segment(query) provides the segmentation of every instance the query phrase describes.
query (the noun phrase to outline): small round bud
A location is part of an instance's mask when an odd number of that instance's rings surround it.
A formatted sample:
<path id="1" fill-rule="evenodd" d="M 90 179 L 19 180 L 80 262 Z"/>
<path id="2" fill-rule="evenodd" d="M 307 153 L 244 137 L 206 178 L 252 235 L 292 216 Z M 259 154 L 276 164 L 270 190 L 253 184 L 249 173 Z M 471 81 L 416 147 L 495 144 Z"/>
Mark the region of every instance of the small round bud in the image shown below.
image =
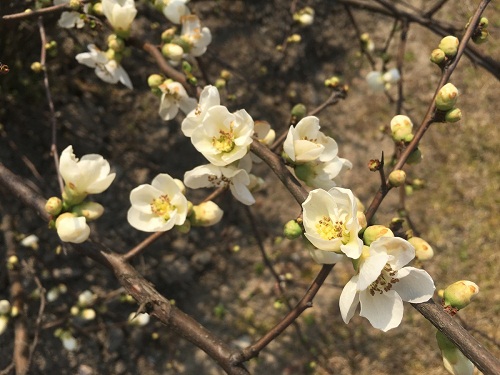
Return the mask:
<path id="1" fill-rule="evenodd" d="M 175 36 L 177 29 L 175 26 L 164 31 L 163 32 L 161 35 L 161 40 L 165 43 L 170 43 L 173 39 Z"/>
<path id="2" fill-rule="evenodd" d="M 96 316 L 96 314 L 95 310 L 90 308 L 86 308 L 80 312 L 80 317 L 85 320 L 90 321 L 90 320 L 94 320 Z"/>
<path id="3" fill-rule="evenodd" d="M 479 33 L 472 36 L 472 39 L 475 44 L 481 44 L 485 43 L 488 39 L 489 37 L 489 33 L 487 29 L 482 29 Z"/>
<path id="4" fill-rule="evenodd" d="M 9 301 L 5 299 L 4 300 L 0 300 L 0 315 L 6 315 L 10 312 L 11 308 L 11 305 Z"/>
<path id="5" fill-rule="evenodd" d="M 446 56 L 443 50 L 439 49 L 435 49 L 431 52 L 430 61 L 438 65 L 442 63 L 445 60 Z"/>
<path id="6" fill-rule="evenodd" d="M 489 24 L 489 22 L 487 18 L 485 17 L 481 17 L 480 21 L 479 22 L 479 27 L 483 28 L 487 28 Z"/>
<path id="7" fill-rule="evenodd" d="M 287 38 L 287 42 L 290 43 L 300 43 L 302 39 L 300 35 L 298 34 L 293 34 Z"/>
<path id="8" fill-rule="evenodd" d="M 326 79 L 324 83 L 326 87 L 329 87 L 334 88 L 339 86 L 340 82 L 340 78 L 336 76 L 329 77 L 331 78 Z"/>
<path id="9" fill-rule="evenodd" d="M 457 54 L 459 43 L 459 39 L 453 36 L 445 36 L 441 41 L 438 47 L 440 49 L 444 52 L 447 57 L 453 57 Z"/>
<path id="10" fill-rule="evenodd" d="M 177 62 L 181 60 L 184 53 L 184 51 L 182 47 L 177 44 L 170 43 L 166 43 L 162 48 L 162 52 L 163 56 L 173 61 L 177 61 Z"/>
<path id="11" fill-rule="evenodd" d="M 291 111 L 291 115 L 297 118 L 297 120 L 301 119 L 305 116 L 307 112 L 305 104 L 299 103 L 293 107 Z"/>
<path id="12" fill-rule="evenodd" d="M 44 69 L 43 65 L 39 62 L 33 62 L 31 65 L 31 70 L 36 73 L 39 73 L 44 70 Z"/>
<path id="13" fill-rule="evenodd" d="M 309 7 L 306 7 L 293 14 L 293 19 L 302 26 L 307 26 L 311 25 L 314 21 L 314 15 L 315 13 L 313 8 Z"/>
<path id="14" fill-rule="evenodd" d="M 18 257 L 16 255 L 12 255 L 7 259 L 8 266 L 14 267 L 14 266 L 18 265 L 19 261 Z"/>
<path id="15" fill-rule="evenodd" d="M 81 5 L 81 4 L 80 0 L 71 0 L 69 1 L 69 5 L 74 11 L 78 11 L 80 9 Z"/>
<path id="16" fill-rule="evenodd" d="M 412 130 L 413 126 L 412 122 L 408 116 L 402 115 L 397 115 L 392 118 L 390 123 L 391 133 L 392 133 L 392 137 L 396 142 L 405 140 L 409 135 L 412 135 Z"/>
<path id="17" fill-rule="evenodd" d="M 457 122 L 461 120 L 462 116 L 462 113 L 460 109 L 458 108 L 453 108 L 446 112 L 445 117 L 445 121 L 451 123 Z"/>
<path id="18" fill-rule="evenodd" d="M 462 309 L 468 305 L 469 305 L 472 299 L 479 291 L 479 287 L 474 283 L 470 281 L 465 280 L 461 280 L 454 283 L 448 286 L 444 291 L 444 306 L 450 306 L 458 310 Z"/>
<path id="19" fill-rule="evenodd" d="M 149 87 L 153 89 L 158 88 L 165 80 L 166 79 L 162 76 L 158 74 L 153 74 L 149 76 L 147 82 Z"/>
<path id="20" fill-rule="evenodd" d="M 96 298 L 96 295 L 94 294 L 89 290 L 85 290 L 84 292 L 80 293 L 80 295 L 78 297 L 78 303 L 81 307 L 85 307 L 89 306 L 93 304 Z"/>
<path id="21" fill-rule="evenodd" d="M 264 179 L 251 173 L 250 172 L 249 177 L 250 181 L 248 186 L 247 187 L 250 192 L 256 192 L 260 190 L 265 186 L 265 182 Z"/>
<path id="22" fill-rule="evenodd" d="M 57 215 L 61 212 L 62 208 L 62 201 L 60 198 L 56 197 L 52 197 L 47 200 L 47 201 L 45 205 L 45 211 L 51 215 Z"/>
<path id="23" fill-rule="evenodd" d="M 406 173 L 402 170 L 393 170 L 389 175 L 389 183 L 394 187 L 398 187 L 404 184 L 406 180 Z"/>
<path id="24" fill-rule="evenodd" d="M 365 244 L 365 245 L 369 246 L 372 242 L 381 237 L 394 237 L 394 235 L 392 231 L 388 228 L 382 225 L 373 225 L 366 228 L 363 234 L 363 240 Z"/>
<path id="25" fill-rule="evenodd" d="M 70 314 L 73 316 L 78 316 L 80 313 L 80 309 L 76 306 L 72 306 L 70 309 Z"/>
<path id="26" fill-rule="evenodd" d="M 226 80 L 222 79 L 223 78 L 218 78 L 217 80 L 216 78 L 215 84 L 214 84 L 217 89 L 221 89 L 225 87 L 226 85 Z"/>
<path id="27" fill-rule="evenodd" d="M 433 257 L 434 253 L 432 248 L 426 241 L 419 237 L 412 237 L 408 239 L 408 241 L 415 249 L 415 257 L 420 260 L 423 261 L 431 259 Z"/>
<path id="28" fill-rule="evenodd" d="M 284 235 L 287 239 L 292 240 L 293 240 L 301 236 L 303 232 L 303 230 L 300 224 L 295 220 L 289 220 L 284 226 Z"/>
<path id="29" fill-rule="evenodd" d="M 373 159 L 369 161 L 368 166 L 369 170 L 373 172 L 378 171 L 379 171 L 382 166 L 382 164 L 380 160 L 376 159 Z"/>
<path id="30" fill-rule="evenodd" d="M 229 71 L 225 69 L 223 69 L 220 73 L 220 78 L 221 78 L 227 81 L 231 79 L 232 77 L 232 73 Z"/>
<path id="31" fill-rule="evenodd" d="M 101 217 L 104 211 L 104 207 L 100 204 L 96 202 L 84 202 L 72 208 L 71 212 L 78 216 L 82 216 L 85 217 L 87 222 L 91 221 L 96 220 Z"/>
<path id="32" fill-rule="evenodd" d="M 368 33 L 363 33 L 362 35 L 361 33 L 360 39 L 362 46 L 363 50 L 370 52 L 373 52 L 375 48 L 375 45 L 373 41 Z"/>
<path id="33" fill-rule="evenodd" d="M 96 15 L 101 16 L 105 15 L 103 13 L 102 7 L 102 3 L 100 2 L 98 2 L 92 5 L 92 12 Z"/>
<path id="34" fill-rule="evenodd" d="M 440 89 L 436 97 L 435 102 L 437 109 L 443 111 L 447 111 L 453 108 L 458 98 L 458 89 L 451 83 L 447 83 Z"/>
<path id="35" fill-rule="evenodd" d="M 116 35 L 115 34 L 111 34 L 108 38 L 108 47 L 114 51 L 117 52 L 122 52 L 125 48 L 125 44 L 124 40 L 120 38 Z"/>
<path id="36" fill-rule="evenodd" d="M 416 148 L 409 156 L 407 160 L 407 163 L 411 165 L 420 163 L 422 159 L 422 154 L 419 148 Z"/>
<path id="37" fill-rule="evenodd" d="M 2 335 L 5 331 L 7 329 L 9 318 L 8 316 L 0 315 L 0 335 Z"/>
<path id="38" fill-rule="evenodd" d="M 221 220 L 223 215 L 223 211 L 218 205 L 211 201 L 207 201 L 193 207 L 192 213 L 189 219 L 191 222 L 192 226 L 201 226 L 206 227 L 211 226 L 217 224 Z"/>
<path id="39" fill-rule="evenodd" d="M 144 326 L 148 324 L 150 319 L 150 318 L 149 314 L 145 313 L 136 313 L 134 312 L 129 315 L 128 322 L 131 325 L 140 326 Z"/>

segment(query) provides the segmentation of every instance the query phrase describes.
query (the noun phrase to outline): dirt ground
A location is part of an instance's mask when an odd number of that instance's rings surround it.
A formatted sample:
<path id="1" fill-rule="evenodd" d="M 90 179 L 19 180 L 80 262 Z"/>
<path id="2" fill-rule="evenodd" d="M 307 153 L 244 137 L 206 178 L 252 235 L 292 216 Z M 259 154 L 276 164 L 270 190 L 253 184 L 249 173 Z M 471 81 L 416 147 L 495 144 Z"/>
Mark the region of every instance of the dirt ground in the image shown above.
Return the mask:
<path id="1" fill-rule="evenodd" d="M 213 41 L 200 63 L 212 83 L 225 68 L 234 74 L 226 89 L 221 91 L 222 102 L 231 110 L 244 108 L 256 120 L 268 120 L 279 135 L 288 129 L 291 106 L 301 102 L 311 111 L 330 95 L 323 80 L 336 74 L 351 87 L 347 99 L 319 113 L 322 129 L 339 143 L 339 155 L 352 161 L 354 167 L 342 180 L 367 206 L 378 188 L 379 177 L 367 169 L 368 160 L 393 154 L 393 142 L 378 129 L 388 126 L 396 108 L 384 94 L 370 92 L 364 78 L 371 69 L 366 59 L 360 55 L 358 39 L 343 7 L 332 1 L 299 1 L 297 6 L 312 6 L 316 13 L 313 26 L 302 28 L 291 22 L 290 1 L 191 0 L 189 6 L 212 31 Z M 240 346 L 257 340 L 288 312 L 283 300 L 298 301 L 320 268 L 311 259 L 300 240 L 290 241 L 282 238 L 282 224 L 300 214 L 300 207 L 265 165 L 257 165 L 255 173 L 265 178 L 266 188 L 255 194 L 256 204 L 248 211 L 227 193 L 216 200 L 225 211 L 223 221 L 213 228 L 196 228 L 186 235 L 171 231 L 132 262 L 145 277 L 178 306 L 227 341 Z M 458 314 L 463 323 L 493 354 L 500 356 L 500 334 L 499 251 L 500 170 L 498 156 L 500 114 L 497 106 L 500 84 L 492 75 L 464 58 L 451 80 L 460 90 L 459 105 L 465 117 L 457 124 L 434 124 L 420 145 L 424 161 L 408 169 L 408 176 L 425 180 L 425 187 L 406 198 L 406 209 L 418 233 L 433 246 L 436 256 L 424 265 L 440 290 L 456 280 L 467 279 L 477 283 L 481 290 L 474 303 Z M 120 286 L 108 270 L 70 250 L 57 253 L 58 239 L 35 214 L 0 189 L 0 215 L 12 213 L 20 237 L 34 233 L 41 239 L 38 251 L 21 247 L 19 256 L 25 264 L 25 279 L 31 335 L 40 303 L 34 276 L 38 277 L 46 291 L 65 283 L 68 292 L 46 306 L 30 374 L 222 374 L 222 370 L 200 350 L 153 321 L 141 328 L 126 325 L 127 316 L 138 307 L 120 300 Z M 95 199 L 106 207 L 106 214 L 91 228 L 96 239 L 118 252 L 125 252 L 145 238 L 147 234 L 133 230 L 126 221 L 130 190 L 164 172 L 181 179 L 185 171 L 205 162 L 180 130 L 182 116 L 165 123 L 158 115 L 159 100 L 147 88 L 147 75 L 159 72 L 152 58 L 136 48 L 123 64 L 134 85 L 134 91 L 100 81 L 90 69 L 78 64 L 74 58 L 90 42 L 105 47 L 105 33 L 92 30 L 63 30 L 55 26 L 58 16 L 44 17 L 48 39 L 58 41 L 58 57 L 48 57 L 47 66 L 57 118 L 59 151 L 72 144 L 77 156 L 96 152 L 108 159 L 117 176 L 110 188 Z M 247 366 L 252 374 L 446 374 L 430 323 L 408 304 L 402 326 L 385 334 L 372 328 L 366 320 L 357 316 L 346 326 L 339 315 L 338 299 L 343 286 L 353 274 L 351 264 L 337 264 L 310 308 L 298 320 L 298 329 L 290 327 Z M 57 193 L 56 176 L 50 152 L 51 122 L 41 76 L 30 71 L 31 63 L 40 59 L 40 38 L 36 19 L 0 25 L 0 60 L 11 67 L 9 74 L 0 77 L 0 161 L 48 197 Z M 410 24 L 403 76 L 405 101 L 403 112 L 420 124 L 439 77 L 439 71 L 427 58 L 441 38 L 416 24 Z M 132 35 L 158 44 L 160 32 L 169 25 L 165 18 L 141 0 Z M 378 48 L 382 48 L 393 26 L 390 18 L 352 10 L 362 32 L 369 32 Z M 96 320 L 84 323 L 68 313 L 81 292 L 88 288 L 98 295 Z M 434 17 L 459 26 L 470 18 L 478 1 L 451 1 Z M 500 59 L 500 5 L 492 4 L 487 10 L 492 38 L 481 50 L 496 60 Z M 285 296 L 280 295 L 270 271 L 264 265 L 251 224 L 252 219 L 277 272 L 284 277 Z M 397 215 L 398 195 L 394 190 L 379 208 L 376 221 L 386 225 Z M 0 369 L 6 368 L 12 359 L 13 325 L 0 338 Z M 79 344 L 79 350 L 67 352 L 53 332 L 58 328 L 71 329 Z M 1 240 L 0 299 L 9 298 L 3 247 Z M 27 6 L 15 1 L 4 1 L 0 6 L 0 14 L 20 12 Z M 300 33 L 303 42 L 288 45 L 284 53 L 275 49 L 292 33 Z M 208 191 L 188 191 L 188 199 L 200 201 Z M 387 50 L 395 57 L 399 42 L 397 36 Z M 416 8 L 426 1 L 406 1 Z M 394 98 L 398 94 L 394 86 L 389 92 Z"/>

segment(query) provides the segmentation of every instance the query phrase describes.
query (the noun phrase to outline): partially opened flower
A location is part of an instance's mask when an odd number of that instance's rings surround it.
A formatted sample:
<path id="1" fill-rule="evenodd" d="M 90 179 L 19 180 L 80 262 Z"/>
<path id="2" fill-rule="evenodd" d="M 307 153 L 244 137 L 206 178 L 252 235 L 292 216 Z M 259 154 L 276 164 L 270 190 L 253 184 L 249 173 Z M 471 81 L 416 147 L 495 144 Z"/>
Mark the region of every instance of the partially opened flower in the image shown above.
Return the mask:
<path id="1" fill-rule="evenodd" d="M 403 301 L 414 303 L 424 302 L 431 298 L 435 289 L 433 280 L 426 271 L 411 267 L 403 267 L 415 257 L 415 250 L 409 242 L 399 237 L 381 237 L 370 244 L 369 248 L 365 246 L 358 265 L 359 273 L 351 278 L 342 291 L 339 302 L 341 314 L 344 321 L 348 323 L 356 311 L 358 304 L 362 305 L 360 315 L 367 318 L 374 328 L 387 331 L 400 325 L 403 315 Z"/>
<path id="2" fill-rule="evenodd" d="M 254 124 L 253 120 L 245 110 L 240 110 L 234 113 L 230 113 L 225 106 L 216 105 L 208 109 L 207 113 L 203 121 L 203 126 L 198 126 L 192 133 L 191 140 L 195 148 L 201 153 L 213 164 L 217 166 L 225 166 L 244 157 L 247 153 L 252 140 L 254 128 Z"/>
<path id="3" fill-rule="evenodd" d="M 61 13 L 58 23 L 59 26 L 65 28 L 81 28 L 85 25 L 85 21 L 81 13 L 76 11 L 70 11 L 68 12 L 66 11 Z M 58 5 L 62 4 L 69 3 L 69 0 L 54 0 L 54 5 Z M 90 4 L 83 4 L 83 11 L 87 14 Z"/>
<path id="4" fill-rule="evenodd" d="M 110 173 L 110 164 L 101 155 L 95 154 L 91 154 L 85 155 L 79 159 L 75 157 L 72 146 L 68 146 L 61 154 L 59 165 L 59 171 L 65 183 L 65 193 L 68 194 L 68 198 L 75 197 L 72 203 L 77 204 L 80 197 L 80 202 L 85 198 L 87 194 L 97 194 L 106 190 L 113 181 L 115 177 L 115 173 Z"/>
<path id="5" fill-rule="evenodd" d="M 134 0 L 102 0 L 102 9 L 103 13 L 110 23 L 115 31 L 115 32 L 127 34 L 130 29 L 132 23 L 137 13 Z"/>
<path id="6" fill-rule="evenodd" d="M 291 160 L 297 164 L 318 160 L 324 162 L 331 160 L 337 156 L 338 148 L 337 144 L 333 138 L 327 136 L 320 131 L 319 118 L 312 116 L 307 116 L 300 120 L 295 127 L 291 126 L 283 145 L 284 151 Z"/>
<path id="7" fill-rule="evenodd" d="M 158 86 L 162 93 L 159 113 L 161 118 L 165 120 L 171 120 L 177 115 L 179 108 L 185 113 L 191 112 L 196 106 L 196 101 L 194 98 L 190 98 L 182 85 L 178 82 L 166 80 L 164 83 Z"/>
<path id="8" fill-rule="evenodd" d="M 79 63 L 95 69 L 96 75 L 102 80 L 106 82 L 115 84 L 120 82 L 130 89 L 133 89 L 132 83 L 128 75 L 121 65 L 115 60 L 109 59 L 107 55 L 93 44 L 89 44 L 88 48 L 90 52 L 81 53 L 76 55 L 76 59 Z"/>
<path id="9" fill-rule="evenodd" d="M 153 179 L 152 185 L 146 184 L 140 185 L 131 191 L 130 198 L 132 206 L 128 212 L 127 218 L 130 224 L 135 228 L 142 231 L 149 232 L 166 231 L 171 229 L 175 225 L 182 225 L 186 219 L 188 208 L 187 201 L 180 188 L 179 183 L 167 174 L 160 174 Z"/>
<path id="10" fill-rule="evenodd" d="M 189 54 L 195 57 L 202 56 L 205 52 L 212 39 L 210 31 L 207 27 L 202 27 L 199 18 L 195 15 L 188 15 L 181 17 L 182 28 L 180 38 L 190 46 Z"/>
<path id="11" fill-rule="evenodd" d="M 215 86 L 209 85 L 205 86 L 200 95 L 199 103 L 195 109 L 190 112 L 182 122 L 181 128 L 185 136 L 191 137 L 193 132 L 197 127 L 201 125 L 206 115 L 208 110 L 212 107 L 220 105 L 220 98 L 218 90 Z"/>
<path id="12" fill-rule="evenodd" d="M 191 14 L 186 4 L 190 0 L 163 0 L 162 3 L 164 4 L 163 8 L 163 12 L 166 18 L 170 21 L 175 24 L 181 24 L 181 18 L 186 15 Z"/>
<path id="13" fill-rule="evenodd" d="M 303 220 L 306 238 L 317 248 L 320 250 L 338 253 L 343 253 L 351 258 L 356 259 L 361 255 L 362 247 L 362 241 L 358 237 L 358 233 L 361 228 L 357 218 L 357 204 L 352 192 L 348 189 L 334 187 L 328 191 L 317 189 L 310 192 L 307 198 L 302 205 L 303 209 Z"/>
<path id="14" fill-rule="evenodd" d="M 251 205 L 255 203 L 255 200 L 248 188 L 250 180 L 247 170 L 231 165 L 225 167 L 221 167 L 210 164 L 197 167 L 194 169 L 185 173 L 184 182 L 187 187 L 195 189 L 199 188 L 216 187 L 228 187 L 235 198 L 239 201 L 246 205 Z"/>
<path id="15" fill-rule="evenodd" d="M 88 226 L 84 217 L 77 217 L 70 213 L 64 213 L 58 217 L 55 223 L 58 235 L 63 242 L 81 243 L 87 240 L 90 234 L 90 227 Z"/>

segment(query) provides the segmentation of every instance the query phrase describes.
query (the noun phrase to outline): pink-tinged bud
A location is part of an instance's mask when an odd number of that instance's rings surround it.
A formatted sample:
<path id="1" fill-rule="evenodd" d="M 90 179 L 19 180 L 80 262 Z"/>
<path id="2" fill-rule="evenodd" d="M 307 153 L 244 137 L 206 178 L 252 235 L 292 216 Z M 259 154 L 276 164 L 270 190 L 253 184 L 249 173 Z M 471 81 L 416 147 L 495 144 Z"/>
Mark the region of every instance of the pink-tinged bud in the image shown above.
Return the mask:
<path id="1" fill-rule="evenodd" d="M 363 234 L 363 240 L 364 244 L 368 246 L 373 242 L 379 238 L 382 237 L 394 237 L 394 235 L 392 231 L 388 228 L 382 225 L 373 225 L 366 228 Z"/>
<path id="2" fill-rule="evenodd" d="M 389 183 L 394 187 L 398 187 L 404 184 L 406 180 L 406 173 L 402 170 L 393 170 L 389 175 Z"/>
<path id="3" fill-rule="evenodd" d="M 443 111 L 447 111 L 453 108 L 458 98 L 458 90 L 452 83 L 448 83 L 442 87 L 438 93 L 436 97 L 435 102 L 437 109 Z"/>
<path id="4" fill-rule="evenodd" d="M 408 241 L 415 249 L 415 257 L 420 260 L 423 261 L 431 259 L 433 257 L 434 253 L 432 248 L 426 241 L 419 237 L 412 237 L 408 239 Z"/>
<path id="5" fill-rule="evenodd" d="M 444 52 L 446 56 L 450 57 L 454 57 L 457 53 L 459 44 L 459 39 L 453 36 L 445 36 L 441 41 L 438 47 L 440 49 Z"/>
<path id="6" fill-rule="evenodd" d="M 472 299 L 479 291 L 479 287 L 474 283 L 470 281 L 465 280 L 461 280 L 454 283 L 448 286 L 444 291 L 444 306 L 450 306 L 458 310 L 462 309 L 468 305 L 469 305 Z"/>

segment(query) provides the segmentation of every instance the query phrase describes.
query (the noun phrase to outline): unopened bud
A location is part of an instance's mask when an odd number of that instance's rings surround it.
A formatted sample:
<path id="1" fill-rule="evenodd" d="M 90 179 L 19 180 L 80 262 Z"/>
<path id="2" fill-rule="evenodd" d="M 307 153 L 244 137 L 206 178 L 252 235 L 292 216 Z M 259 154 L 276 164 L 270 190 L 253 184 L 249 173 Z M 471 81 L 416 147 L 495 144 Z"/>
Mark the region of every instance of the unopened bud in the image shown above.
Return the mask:
<path id="1" fill-rule="evenodd" d="M 4 315 L 0 315 L 0 335 L 2 335 L 5 331 L 6 330 L 8 325 L 9 317 Z"/>
<path id="2" fill-rule="evenodd" d="M 162 48 L 162 52 L 163 56 L 173 61 L 177 61 L 177 62 L 181 60 L 184 53 L 184 51 L 182 47 L 177 44 L 170 43 L 166 43 Z"/>
<path id="3" fill-rule="evenodd" d="M 164 82 L 165 78 L 162 76 L 158 74 L 153 74 L 149 76 L 147 82 L 148 82 L 148 86 L 153 89 L 157 88 Z"/>
<path id="4" fill-rule="evenodd" d="M 164 31 L 163 32 L 161 35 L 161 40 L 165 43 L 170 43 L 173 39 L 175 36 L 177 29 L 175 26 Z"/>
<path id="5" fill-rule="evenodd" d="M 94 320 L 96 316 L 96 313 L 94 309 L 90 308 L 86 308 L 80 312 L 80 317 L 85 320 L 90 321 L 90 320 Z"/>
<path id="6" fill-rule="evenodd" d="M 377 239 L 381 237 L 394 237 L 394 235 L 392 231 L 388 228 L 382 225 L 373 225 L 366 228 L 363 234 L 363 239 L 364 243 L 368 246 Z"/>
<path id="7" fill-rule="evenodd" d="M 91 221 L 96 220 L 101 217 L 104 211 L 104 207 L 100 204 L 96 202 L 85 202 L 73 207 L 71 211 L 76 215 L 85 217 L 87 222 Z"/>
<path id="8" fill-rule="evenodd" d="M 393 170 L 389 175 L 389 183 L 394 187 L 398 187 L 404 184 L 406 180 L 406 173 L 402 170 Z"/>
<path id="9" fill-rule="evenodd" d="M 211 201 L 207 201 L 202 203 L 198 205 L 193 206 L 193 210 L 190 219 L 192 226 L 201 226 L 205 227 L 215 225 L 221 220 L 223 215 L 223 211 L 218 205 Z"/>
<path id="10" fill-rule="evenodd" d="M 293 19 L 301 25 L 303 26 L 307 26 L 311 25 L 314 21 L 314 9 L 310 7 L 306 7 L 293 14 Z"/>
<path id="11" fill-rule="evenodd" d="M 432 248 L 426 241 L 419 237 L 412 237 L 408 239 L 408 241 L 415 249 L 415 257 L 420 260 L 423 261 L 431 259 L 433 257 L 434 253 Z"/>
<path id="12" fill-rule="evenodd" d="M 444 52 L 446 56 L 450 57 L 454 57 L 457 53 L 459 44 L 459 39 L 453 36 L 445 36 L 441 41 L 438 47 L 440 49 Z"/>
<path id="13" fill-rule="evenodd" d="M 402 115 L 397 115 L 392 118 L 390 125 L 392 137 L 395 141 L 402 141 L 406 139 L 408 135 L 412 135 L 412 130 L 413 126 L 412 122 L 408 116 Z"/>
<path id="14" fill-rule="evenodd" d="M 489 31 L 486 29 L 482 29 L 479 33 L 472 36 L 472 39 L 475 44 L 482 44 L 486 42 L 488 40 L 489 36 Z"/>
<path id="15" fill-rule="evenodd" d="M 339 77 L 335 76 L 329 77 L 331 78 L 326 79 L 324 83 L 326 87 L 329 87 L 334 88 L 340 85 L 340 81 Z"/>
<path id="16" fill-rule="evenodd" d="M 301 103 L 299 103 L 294 106 L 291 111 L 291 115 L 297 118 L 297 120 L 299 120 L 303 118 L 306 115 L 307 111 L 305 105 Z"/>
<path id="17" fill-rule="evenodd" d="M 284 227 L 284 235 L 287 239 L 292 240 L 293 240 L 301 236 L 303 232 L 303 230 L 300 224 L 295 220 L 291 220 L 285 224 Z"/>
<path id="18" fill-rule="evenodd" d="M 39 73 L 44 70 L 43 65 L 39 62 L 33 62 L 31 65 L 31 70 L 36 73 Z"/>
<path id="19" fill-rule="evenodd" d="M 100 2 L 98 2 L 92 5 L 92 12 L 97 15 L 99 16 L 103 16 L 102 3 Z"/>
<path id="20" fill-rule="evenodd" d="M 458 108 L 453 108 L 446 112 L 445 117 L 445 121 L 451 123 L 457 122 L 461 120 L 462 116 L 462 113 L 460 109 Z"/>
<path id="21" fill-rule="evenodd" d="M 10 302 L 8 300 L 4 299 L 5 300 L 0 300 L 0 315 L 6 315 L 10 312 L 11 306 Z"/>
<path id="22" fill-rule="evenodd" d="M 479 27 L 483 28 L 487 28 L 489 24 L 489 22 L 487 18 L 485 17 L 481 17 L 480 21 L 479 22 Z"/>
<path id="23" fill-rule="evenodd" d="M 220 78 L 221 78 L 227 81 L 231 79 L 232 77 L 232 73 L 229 71 L 225 69 L 223 69 L 220 73 Z"/>
<path id="24" fill-rule="evenodd" d="M 45 205 L 45 211 L 51 215 L 57 215 L 61 212 L 62 208 L 62 201 L 60 198 L 56 197 L 52 197 L 47 200 L 47 201 Z"/>
<path id="25" fill-rule="evenodd" d="M 111 34 L 108 38 L 108 47 L 116 52 L 122 52 L 125 48 L 125 44 L 124 40 L 120 38 L 116 35 L 115 34 Z"/>
<path id="26" fill-rule="evenodd" d="M 430 61 L 438 65 L 442 63 L 445 60 L 446 56 L 443 50 L 439 49 L 435 49 L 431 52 Z"/>
<path id="27" fill-rule="evenodd" d="M 300 43 L 302 38 L 301 38 L 300 34 L 293 34 L 287 38 L 287 42 L 290 43 Z"/>
<path id="28" fill-rule="evenodd" d="M 462 309 L 468 305 L 469 305 L 472 299 L 479 291 L 479 287 L 473 282 L 465 280 L 461 280 L 454 283 L 448 286 L 444 291 L 444 306 L 450 306 L 458 310 Z"/>
<path id="29" fill-rule="evenodd" d="M 439 91 L 436 97 L 435 102 L 437 109 L 443 111 L 447 111 L 453 108 L 458 98 L 458 90 L 452 83 L 448 83 L 442 87 Z"/>
<path id="30" fill-rule="evenodd" d="M 71 0 L 69 1 L 69 5 L 74 11 L 78 11 L 80 8 L 81 4 L 80 0 Z"/>
<path id="31" fill-rule="evenodd" d="M 380 160 L 376 159 L 373 159 L 369 161 L 368 166 L 370 171 L 374 172 L 380 170 L 380 169 L 382 166 L 382 164 Z"/>

